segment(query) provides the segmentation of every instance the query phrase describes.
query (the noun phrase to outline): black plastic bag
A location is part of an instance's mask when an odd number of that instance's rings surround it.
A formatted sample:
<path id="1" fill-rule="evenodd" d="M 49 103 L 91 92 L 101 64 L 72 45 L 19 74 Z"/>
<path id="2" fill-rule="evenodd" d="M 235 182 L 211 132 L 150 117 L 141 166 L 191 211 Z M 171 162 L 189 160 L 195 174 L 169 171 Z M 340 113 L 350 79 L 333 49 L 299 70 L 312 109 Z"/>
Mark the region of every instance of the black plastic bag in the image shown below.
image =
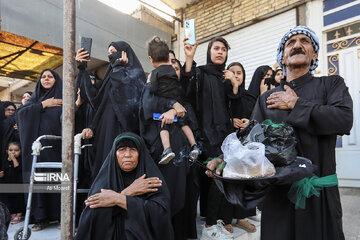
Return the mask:
<path id="1" fill-rule="evenodd" d="M 296 146 L 296 140 L 295 133 L 292 127 L 288 125 L 282 124 L 275 124 L 270 120 L 266 120 L 260 124 L 255 120 L 251 120 L 247 126 L 247 127 L 237 132 L 237 136 L 244 146 L 245 145 L 250 142 L 262 142 L 265 146 L 265 156 L 273 163 L 275 167 L 284 166 L 291 164 L 295 160 L 297 155 Z"/>
<path id="2" fill-rule="evenodd" d="M 264 131 L 266 138 L 262 143 L 266 146 L 265 151 L 266 157 L 276 166 L 283 166 L 291 164 L 295 160 L 297 156 L 296 145 L 296 139 L 294 130 L 291 126 L 287 125 L 278 125 L 274 124 L 270 121 L 264 122 L 261 125 Z"/>

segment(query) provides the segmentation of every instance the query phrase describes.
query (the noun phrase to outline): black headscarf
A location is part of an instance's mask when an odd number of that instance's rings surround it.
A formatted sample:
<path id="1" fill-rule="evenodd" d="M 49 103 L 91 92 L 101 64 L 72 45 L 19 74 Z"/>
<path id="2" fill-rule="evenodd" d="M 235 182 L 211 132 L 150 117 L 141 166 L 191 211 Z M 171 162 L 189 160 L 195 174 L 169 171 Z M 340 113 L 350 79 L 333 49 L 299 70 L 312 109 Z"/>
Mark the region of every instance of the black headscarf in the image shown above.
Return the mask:
<path id="1" fill-rule="evenodd" d="M 159 177 L 162 181 L 162 187 L 158 188 L 158 191 L 133 197 L 127 196 L 127 211 L 117 206 L 93 209 L 86 207 L 81 216 L 77 234 L 75 239 L 97 239 L 128 239 L 173 239 L 173 234 L 170 217 L 170 196 L 164 180 L 160 172 L 149 153 L 142 138 L 133 133 L 127 132 L 116 137 L 111 150 L 104 162 L 89 192 L 89 196 L 98 193 L 103 189 L 110 189 L 117 192 L 121 192 L 128 185 L 144 174 L 148 177 Z M 131 172 L 126 173 L 120 169 L 116 155 L 116 150 L 122 146 L 129 145 L 129 142 L 138 149 L 139 155 L 137 167 Z"/>
<path id="2" fill-rule="evenodd" d="M 5 101 L 1 103 L 3 103 L 4 110 L 5 109 L 9 106 L 13 106 L 15 109 L 16 111 L 17 108 L 15 104 L 13 102 L 9 101 Z"/>
<path id="3" fill-rule="evenodd" d="M 282 69 L 278 68 L 275 72 L 274 70 L 272 77 L 274 81 L 273 80 L 273 85 L 276 87 L 280 85 L 280 83 L 277 83 L 275 79 L 276 74 L 280 71 L 284 71 Z"/>
<path id="4" fill-rule="evenodd" d="M 250 94 L 257 98 L 260 94 L 260 85 L 262 80 L 268 71 L 272 69 L 269 66 L 265 65 L 264 65 L 257 68 L 254 73 L 250 84 L 248 90 Z"/>
<path id="5" fill-rule="evenodd" d="M 222 65 L 214 64 L 211 60 L 211 48 L 213 43 L 217 41 L 221 41 L 222 38 L 216 38 L 217 40 L 212 40 L 209 44 L 207 52 L 207 64 L 199 67 L 202 73 L 200 77 L 200 84 L 199 89 L 202 95 L 199 100 L 201 108 L 196 110 L 202 112 L 200 113 L 203 132 L 211 145 L 219 144 L 231 130 L 229 118 L 230 118 L 227 100 L 227 88 L 231 89 L 224 79 L 223 74 L 225 67 L 227 57 Z M 228 48 L 224 42 L 223 43 Z"/>
<path id="6" fill-rule="evenodd" d="M 107 102 L 105 97 L 107 94 L 110 98 L 113 110 L 123 130 L 138 132 L 138 111 L 140 102 L 140 98 L 143 87 L 146 80 L 146 77 L 141 64 L 130 45 L 123 41 L 116 42 L 113 42 L 109 45 L 114 47 L 118 51 L 108 56 L 110 62 L 103 79 L 99 87 L 99 90 L 97 94 L 91 102 L 95 109 L 96 113 L 95 113 L 93 125 L 97 127 L 98 120 L 103 114 L 103 110 Z M 128 63 L 118 61 L 121 56 L 123 50 L 127 53 Z"/>
<path id="7" fill-rule="evenodd" d="M 238 62 L 234 62 L 230 63 L 227 67 L 227 71 L 228 70 L 232 67 L 234 66 L 238 66 L 242 69 L 243 79 L 243 80 L 240 86 L 239 87 L 239 88 L 244 89 L 245 89 L 245 86 L 246 74 L 245 70 L 242 64 Z"/>
<path id="8" fill-rule="evenodd" d="M 16 130 L 15 132 L 14 126 L 16 122 L 15 121 L 15 113 L 14 113 L 5 119 L 5 115 L 4 114 L 3 119 L 4 120 L 0 121 L 0 134 L 1 139 L 0 144 L 0 170 L 2 169 L 1 165 L 1 159 L 5 161 L 6 160 L 7 162 L 6 154 L 5 150 L 6 151 L 8 143 L 12 141 L 19 141 L 18 136 L 18 134 L 15 134 Z M 16 106 L 13 102 L 7 101 L 3 101 L 2 103 L 5 110 L 8 106 L 13 106 L 16 111 Z"/>
<path id="9" fill-rule="evenodd" d="M 58 74 L 58 73 L 51 69 L 44 69 L 41 73 L 34 91 L 32 94 L 30 99 L 28 100 L 27 105 L 33 104 L 34 103 L 38 103 L 50 98 L 54 97 L 56 99 L 62 99 L 62 80 Z M 55 82 L 53 86 L 49 89 L 46 89 L 42 86 L 41 81 L 41 77 L 45 71 L 50 71 L 54 77 L 55 78 Z"/>

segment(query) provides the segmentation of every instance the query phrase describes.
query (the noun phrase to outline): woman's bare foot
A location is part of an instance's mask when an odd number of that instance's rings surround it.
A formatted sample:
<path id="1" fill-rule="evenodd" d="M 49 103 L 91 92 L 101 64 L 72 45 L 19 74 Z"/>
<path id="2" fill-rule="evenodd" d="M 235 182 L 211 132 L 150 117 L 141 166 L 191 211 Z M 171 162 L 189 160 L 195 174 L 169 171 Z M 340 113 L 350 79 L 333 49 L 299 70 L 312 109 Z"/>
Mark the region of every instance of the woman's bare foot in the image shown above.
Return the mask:
<path id="1" fill-rule="evenodd" d="M 224 226 L 224 227 L 228 232 L 233 233 L 234 229 L 233 231 L 233 228 L 231 224 L 227 224 L 225 225 Z"/>

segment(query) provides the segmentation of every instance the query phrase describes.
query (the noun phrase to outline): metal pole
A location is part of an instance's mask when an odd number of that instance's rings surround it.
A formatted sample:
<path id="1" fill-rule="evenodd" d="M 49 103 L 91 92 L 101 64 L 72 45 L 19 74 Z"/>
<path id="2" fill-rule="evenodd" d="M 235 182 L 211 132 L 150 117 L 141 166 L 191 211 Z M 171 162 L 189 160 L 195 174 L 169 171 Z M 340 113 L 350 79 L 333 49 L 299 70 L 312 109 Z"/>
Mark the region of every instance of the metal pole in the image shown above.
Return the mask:
<path id="1" fill-rule="evenodd" d="M 74 144 L 73 139 L 74 133 L 75 93 L 74 89 L 75 67 L 75 60 L 74 56 L 75 50 L 75 0 L 63 0 L 63 81 L 63 97 L 62 120 L 62 176 L 67 175 L 68 181 L 62 181 L 61 202 L 61 240 L 73 240 L 73 222 L 72 218 L 73 198 L 73 183 L 74 161 Z"/>

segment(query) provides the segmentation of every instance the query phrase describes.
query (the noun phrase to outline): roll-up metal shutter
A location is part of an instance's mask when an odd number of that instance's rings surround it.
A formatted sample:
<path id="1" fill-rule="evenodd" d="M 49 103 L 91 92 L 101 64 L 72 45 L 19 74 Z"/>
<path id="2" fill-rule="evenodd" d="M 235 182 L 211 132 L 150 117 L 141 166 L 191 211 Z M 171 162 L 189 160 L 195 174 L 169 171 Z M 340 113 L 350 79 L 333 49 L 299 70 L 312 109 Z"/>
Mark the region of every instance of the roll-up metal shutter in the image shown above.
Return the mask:
<path id="1" fill-rule="evenodd" d="M 266 65 L 272 66 L 276 61 L 276 51 L 279 43 L 282 37 L 288 30 L 296 25 L 296 10 L 292 9 L 284 13 L 275 16 L 260 22 L 239 30 L 223 36 L 229 43 L 231 48 L 229 52 L 229 56 L 227 62 L 228 65 L 232 62 L 237 61 L 243 64 L 246 72 L 246 87 L 248 87 L 255 69 L 259 66 Z M 198 66 L 206 63 L 206 54 L 208 42 L 206 42 L 199 45 L 195 57 L 195 61 L 197 62 Z"/>

